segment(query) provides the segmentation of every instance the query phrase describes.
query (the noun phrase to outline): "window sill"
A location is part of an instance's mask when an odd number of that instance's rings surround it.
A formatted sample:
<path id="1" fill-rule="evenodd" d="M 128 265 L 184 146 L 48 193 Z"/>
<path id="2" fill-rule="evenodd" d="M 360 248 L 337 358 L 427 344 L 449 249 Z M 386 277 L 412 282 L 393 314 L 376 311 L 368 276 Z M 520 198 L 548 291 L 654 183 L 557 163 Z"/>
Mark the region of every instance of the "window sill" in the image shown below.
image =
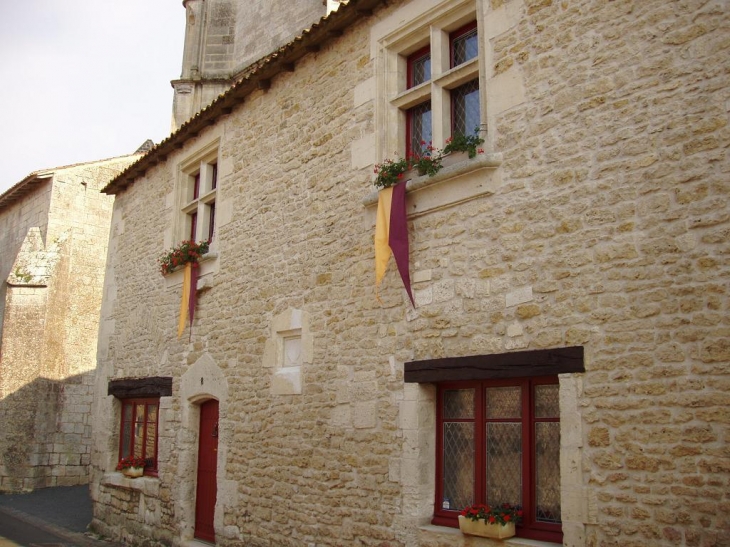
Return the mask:
<path id="1" fill-rule="evenodd" d="M 137 478 L 131 478 L 127 477 L 120 472 L 111 472 L 104 474 L 101 482 L 102 486 L 143 492 L 146 495 L 156 497 L 159 495 L 159 478 L 145 475 Z"/>
<path id="2" fill-rule="evenodd" d="M 212 274 L 217 272 L 219 255 L 218 251 L 210 251 L 200 258 L 199 263 L 200 270 L 198 283 L 197 287 L 199 291 L 212 287 Z M 165 284 L 166 288 L 182 286 L 183 278 L 184 266 L 179 266 L 171 272 L 163 276 L 165 280 Z"/>
<path id="3" fill-rule="evenodd" d="M 448 540 L 450 544 L 459 545 L 467 545 L 475 547 L 479 546 L 484 547 L 495 545 L 500 545 L 512 547 L 559 547 L 561 544 L 516 537 L 500 540 L 472 536 L 463 534 L 458 528 L 453 528 L 428 524 L 419 527 L 419 533 L 424 537 L 432 540 L 437 539 L 441 539 Z M 458 543 L 458 538 L 462 538 L 463 543 Z"/>
<path id="4" fill-rule="evenodd" d="M 407 180 L 406 190 L 407 194 L 407 212 L 409 217 L 413 217 L 468 201 L 484 195 L 493 195 L 502 181 L 497 169 L 502 164 L 502 153 L 480 154 L 470 160 L 465 153 L 460 154 L 452 154 L 444 159 L 444 167 L 433 176 L 415 176 Z M 370 208 L 378 203 L 378 190 L 367 195 L 363 200 L 363 205 Z"/>

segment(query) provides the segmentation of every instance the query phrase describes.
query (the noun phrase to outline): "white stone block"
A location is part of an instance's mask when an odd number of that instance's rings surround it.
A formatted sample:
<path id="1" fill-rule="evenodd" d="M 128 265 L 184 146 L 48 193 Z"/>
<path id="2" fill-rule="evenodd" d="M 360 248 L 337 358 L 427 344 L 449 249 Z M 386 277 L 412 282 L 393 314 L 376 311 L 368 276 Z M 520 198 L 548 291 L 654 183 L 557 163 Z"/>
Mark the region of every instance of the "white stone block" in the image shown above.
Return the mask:
<path id="1" fill-rule="evenodd" d="M 506 307 L 511 307 L 523 303 L 528 302 L 533 300 L 532 286 L 527 287 L 523 287 L 507 293 L 506 298 Z"/>
<path id="2" fill-rule="evenodd" d="M 298 395 L 302 393 L 301 376 L 301 367 L 289 367 L 278 370 L 272 375 L 271 388 L 272 395 Z"/>
<path id="3" fill-rule="evenodd" d="M 365 429 L 374 428 L 377 424 L 377 407 L 375 402 L 365 402 L 361 403 L 356 403 L 353 407 L 353 426 L 357 429 Z"/>

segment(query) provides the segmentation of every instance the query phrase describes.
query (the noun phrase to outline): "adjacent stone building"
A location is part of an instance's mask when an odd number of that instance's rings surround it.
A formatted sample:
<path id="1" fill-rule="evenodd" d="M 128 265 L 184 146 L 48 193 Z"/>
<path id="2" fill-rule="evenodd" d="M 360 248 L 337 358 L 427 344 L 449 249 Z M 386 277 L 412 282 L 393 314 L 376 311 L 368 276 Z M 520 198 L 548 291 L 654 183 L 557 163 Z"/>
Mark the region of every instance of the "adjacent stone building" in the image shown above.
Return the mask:
<path id="1" fill-rule="evenodd" d="M 504 545 L 622 546 L 718 546 L 730 544 L 730 383 L 728 149 L 730 15 L 723 1 L 463 0 L 351 0 L 239 74 L 232 86 L 104 189 L 115 198 L 100 327 L 92 461 L 93 530 L 131 545 L 184 545 L 196 539 L 226 546 L 487 546 L 497 542 L 465 536 L 457 529 L 458 511 L 472 503 L 520 503 L 525 522 Z M 405 175 L 413 306 L 392 263 L 376 296 L 373 241 L 379 197 L 372 184 L 377 166 L 425 140 L 441 148 L 458 129 L 485 138 L 473 158 L 452 154 L 435 176 Z M 186 272 L 160 273 L 158 256 L 189 238 L 212 241 L 199 266 L 194 320 L 177 333 Z M 145 458 L 145 477 L 130 479 L 115 470 L 120 457 L 130 454 Z M 238 13 L 256 10 L 255 3 L 241 1 Z"/>
<path id="2" fill-rule="evenodd" d="M 134 155 L 34 172 L 0 196 L 0 424 L 0 492 L 28 491 L 43 487 L 88 484 L 91 435 L 90 413 L 102 287 L 113 198 L 98 191 L 140 156 Z"/>

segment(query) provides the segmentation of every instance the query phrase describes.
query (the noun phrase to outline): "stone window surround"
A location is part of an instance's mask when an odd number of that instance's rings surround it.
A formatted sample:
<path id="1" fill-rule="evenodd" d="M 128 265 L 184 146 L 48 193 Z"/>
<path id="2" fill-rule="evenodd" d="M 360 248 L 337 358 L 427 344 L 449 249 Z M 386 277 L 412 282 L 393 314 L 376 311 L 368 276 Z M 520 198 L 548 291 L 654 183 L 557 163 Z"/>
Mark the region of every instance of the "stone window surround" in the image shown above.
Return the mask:
<path id="1" fill-rule="evenodd" d="M 449 0 L 440 2 L 431 0 L 396 10 L 393 14 L 374 27 L 371 36 L 376 68 L 376 127 L 385 128 L 377 143 L 377 162 L 392 156 L 394 151 L 405 157 L 406 110 L 431 97 L 433 117 L 433 145 L 441 149 L 451 133 L 449 90 L 478 77 L 480 81 L 480 112 L 486 112 L 483 88 L 483 55 L 481 46 L 479 57 L 450 69 L 450 33 L 475 20 L 479 23 L 475 0 Z M 431 44 L 431 80 L 407 89 L 407 56 Z M 482 134 L 487 129 L 482 124 Z M 480 38 L 482 33 L 478 27 Z"/>
<path id="2" fill-rule="evenodd" d="M 220 139 L 215 139 L 181 162 L 178 168 L 175 196 L 175 210 L 180 212 L 175 214 L 173 233 L 178 235 L 173 239 L 177 242 L 189 239 L 189 214 L 197 212 L 196 242 L 207 239 L 207 229 L 210 218 L 210 204 L 216 202 L 217 188 L 211 188 L 213 165 L 220 166 L 219 155 Z M 200 172 L 200 189 L 198 197 L 194 199 L 191 190 L 194 180 L 194 176 Z M 215 179 L 219 188 L 221 177 L 220 168 Z M 215 250 L 217 237 L 211 241 L 211 251 Z"/>
<path id="3" fill-rule="evenodd" d="M 475 15 L 481 12 L 481 0 L 428 0 L 403 6 L 375 25 L 371 31 L 371 53 L 375 67 L 375 126 L 386 129 L 376 133 L 376 161 L 381 162 L 395 153 L 405 156 L 406 109 L 423 100 L 424 95 L 431 95 L 433 114 L 433 142 L 436 147 L 442 148 L 446 137 L 450 135 L 450 116 L 443 116 L 443 110 L 449 103 L 447 90 L 479 77 L 480 97 L 480 110 L 484 121 L 486 111 L 484 85 L 484 48 L 480 18 Z M 465 154 L 451 154 L 444 159 L 444 168 L 434 176 L 413 176 L 407 183 L 407 214 L 412 218 L 487 195 L 493 195 L 501 185 L 501 174 L 498 169 L 502 162 L 502 153 L 488 152 L 471 159 Z M 478 57 L 451 69 L 449 59 L 450 46 L 449 33 L 476 19 L 480 38 L 480 53 Z M 432 43 L 439 45 L 432 49 L 432 80 L 407 90 L 407 56 Z M 363 198 L 363 205 L 371 211 L 371 220 L 374 225 L 378 191 L 374 191 Z M 486 130 L 486 123 L 482 123 L 480 134 L 485 140 L 485 150 L 489 147 Z M 440 105 L 433 104 L 436 96 Z"/>
<path id="4" fill-rule="evenodd" d="M 165 232 L 165 249 L 169 249 L 184 240 L 188 239 L 187 211 L 190 201 L 186 200 L 192 178 L 198 170 L 214 163 L 217 165 L 217 188 L 213 191 L 201 193 L 199 201 L 203 202 L 200 206 L 204 208 L 205 201 L 212 197 L 216 202 L 215 229 L 217 235 L 221 226 L 230 220 L 230 206 L 221 203 L 222 167 L 223 163 L 220 158 L 221 136 L 217 136 L 187 156 L 178 164 L 174 189 L 167 199 L 167 206 L 173 205 L 171 223 Z M 210 243 L 208 252 L 199 261 L 199 278 L 197 287 L 198 291 L 210 289 L 214 283 L 214 274 L 218 271 L 219 265 L 218 237 L 215 237 Z M 176 288 L 182 285 L 184 267 L 179 267 L 165 276 L 165 289 Z M 201 226 L 206 225 L 207 219 L 199 213 L 198 224 L 200 233 Z"/>
<path id="5" fill-rule="evenodd" d="M 309 313 L 299 309 L 289 308 L 272 319 L 270 326 L 270 336 L 265 343 L 262 366 L 271 372 L 271 395 L 301 395 L 304 387 L 304 381 L 303 368 L 313 362 L 313 339 L 310 329 L 310 320 Z M 287 357 L 286 352 L 288 343 L 294 343 L 300 352 L 295 363 L 287 363 Z"/>

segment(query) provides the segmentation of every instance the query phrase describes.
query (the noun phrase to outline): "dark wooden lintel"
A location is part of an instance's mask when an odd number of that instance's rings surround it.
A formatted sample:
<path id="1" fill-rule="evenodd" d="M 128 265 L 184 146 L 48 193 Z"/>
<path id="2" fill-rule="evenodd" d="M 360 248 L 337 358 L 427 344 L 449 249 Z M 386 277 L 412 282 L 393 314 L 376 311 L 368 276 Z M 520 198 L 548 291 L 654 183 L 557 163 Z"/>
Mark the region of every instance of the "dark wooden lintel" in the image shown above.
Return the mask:
<path id="1" fill-rule="evenodd" d="M 343 31 L 340 29 L 333 29 L 329 31 L 328 30 L 328 35 L 332 36 L 333 37 L 339 37 L 343 35 Z"/>
<path id="2" fill-rule="evenodd" d="M 146 378 L 129 378 L 110 380 L 108 384 L 108 395 L 112 395 L 118 398 L 153 397 L 172 396 L 172 377 L 148 377 Z"/>
<path id="3" fill-rule="evenodd" d="M 293 72 L 295 69 L 295 64 L 292 62 L 282 63 L 282 70 L 286 72 Z"/>
<path id="4" fill-rule="evenodd" d="M 257 85 L 258 89 L 262 90 L 266 90 L 270 89 L 271 84 L 271 80 L 269 79 L 262 79 L 258 81 Z"/>
<path id="5" fill-rule="evenodd" d="M 308 44 L 305 49 L 309 52 L 316 52 L 320 51 L 320 46 L 317 44 Z"/>
<path id="6" fill-rule="evenodd" d="M 551 375 L 566 373 L 585 372 L 584 361 L 584 348 L 579 346 L 565 348 L 523 351 L 499 354 L 436 359 L 407 362 L 404 366 L 404 381 L 411 383 L 429 383 L 446 381 L 481 380 Z"/>

